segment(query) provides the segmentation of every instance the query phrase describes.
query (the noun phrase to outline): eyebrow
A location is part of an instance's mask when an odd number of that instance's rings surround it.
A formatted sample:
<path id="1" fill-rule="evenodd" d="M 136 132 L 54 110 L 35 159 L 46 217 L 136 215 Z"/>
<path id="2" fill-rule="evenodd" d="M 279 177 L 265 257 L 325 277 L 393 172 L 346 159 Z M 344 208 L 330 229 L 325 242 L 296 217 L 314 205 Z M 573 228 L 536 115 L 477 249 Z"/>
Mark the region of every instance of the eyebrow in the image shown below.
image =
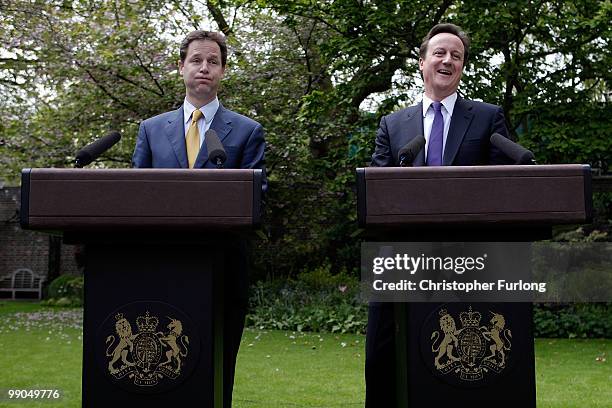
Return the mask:
<path id="1" fill-rule="evenodd" d="M 447 51 L 447 49 L 443 47 L 436 47 L 438 48 L 434 48 L 432 52 L 443 51 Z M 457 49 L 453 49 L 449 51 L 452 53 L 455 53 L 461 55 L 463 55 L 463 53 L 461 50 Z"/>
<path id="2" fill-rule="evenodd" d="M 203 54 L 199 52 L 195 52 L 188 57 L 190 58 L 197 57 L 201 57 L 202 55 Z M 219 58 L 219 54 L 218 54 L 215 52 L 211 52 L 207 54 L 207 57 L 214 57 Z"/>

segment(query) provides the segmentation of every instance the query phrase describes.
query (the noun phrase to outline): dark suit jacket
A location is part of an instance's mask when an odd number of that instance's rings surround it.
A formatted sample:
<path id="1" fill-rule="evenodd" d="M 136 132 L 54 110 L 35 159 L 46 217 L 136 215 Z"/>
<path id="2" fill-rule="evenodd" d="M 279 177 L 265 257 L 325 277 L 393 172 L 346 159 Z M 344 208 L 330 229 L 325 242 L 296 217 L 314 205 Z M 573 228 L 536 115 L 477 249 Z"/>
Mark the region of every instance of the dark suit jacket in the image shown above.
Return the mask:
<path id="1" fill-rule="evenodd" d="M 502 109 L 495 105 L 467 100 L 459 97 L 455 104 L 443 157 L 443 165 L 465 165 L 510 164 L 510 160 L 490 144 L 490 136 L 496 132 L 508 137 Z M 395 329 L 393 303 L 370 303 L 366 342 L 366 408 L 391 407 L 396 405 L 395 396 L 395 344 L 394 337 Z M 381 120 L 376 139 L 376 148 L 372 158 L 371 166 L 383 167 L 398 166 L 398 151 L 414 138 L 424 134 L 423 125 L 422 102 L 416 105 L 385 116 Z M 414 166 L 425 166 L 425 152 L 423 148 L 413 162 Z"/>
<path id="2" fill-rule="evenodd" d="M 496 132 L 508 138 L 508 132 L 506 127 L 502 107 L 485 103 L 468 100 L 458 97 L 454 108 L 443 157 L 443 165 L 455 165 L 459 166 L 501 164 L 510 164 L 509 160 L 497 149 L 491 145 L 489 140 L 491 135 Z M 398 166 L 398 151 L 415 137 L 420 135 L 424 135 L 423 126 L 422 103 L 415 105 L 382 117 L 376 138 L 376 148 L 372 158 L 372 166 L 381 167 Z M 425 152 L 423 148 L 415 159 L 413 166 L 425 166 Z"/>
<path id="3" fill-rule="evenodd" d="M 132 160 L 133 167 L 140 168 L 188 168 L 188 161 L 185 140 L 183 106 L 175 111 L 167 112 L 146 120 L 141 123 Z M 262 186 L 263 190 L 267 190 L 264 162 L 264 154 L 265 144 L 262 127 L 258 122 L 227 109 L 220 105 L 209 128 L 216 131 L 227 153 L 227 159 L 223 167 L 227 168 L 260 169 L 264 170 Z M 203 143 L 193 168 L 217 168 L 214 164 L 209 161 L 206 144 Z"/>

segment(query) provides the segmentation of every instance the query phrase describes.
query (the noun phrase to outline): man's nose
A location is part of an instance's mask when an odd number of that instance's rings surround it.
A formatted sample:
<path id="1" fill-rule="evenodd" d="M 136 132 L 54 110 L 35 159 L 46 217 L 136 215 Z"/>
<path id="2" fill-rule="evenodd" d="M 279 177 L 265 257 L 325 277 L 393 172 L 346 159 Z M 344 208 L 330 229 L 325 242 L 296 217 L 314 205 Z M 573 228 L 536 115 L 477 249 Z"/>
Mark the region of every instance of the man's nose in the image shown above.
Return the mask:
<path id="1" fill-rule="evenodd" d="M 201 65 L 200 66 L 200 72 L 208 72 L 208 65 L 207 61 L 203 61 Z"/>
<path id="2" fill-rule="evenodd" d="M 451 58 L 450 53 L 446 53 L 443 58 L 442 62 L 445 64 L 450 64 L 451 60 Z"/>

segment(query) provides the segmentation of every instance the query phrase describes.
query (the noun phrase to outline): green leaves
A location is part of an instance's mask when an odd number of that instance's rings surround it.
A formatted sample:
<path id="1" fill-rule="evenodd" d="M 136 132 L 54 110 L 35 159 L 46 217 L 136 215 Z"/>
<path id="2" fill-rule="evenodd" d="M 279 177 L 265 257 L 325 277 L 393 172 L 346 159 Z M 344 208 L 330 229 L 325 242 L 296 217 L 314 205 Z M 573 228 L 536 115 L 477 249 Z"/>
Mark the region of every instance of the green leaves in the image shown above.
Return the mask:
<path id="1" fill-rule="evenodd" d="M 374 137 L 381 116 L 419 100 L 418 48 L 424 36 L 435 23 L 451 21 L 460 25 L 472 36 L 472 52 L 459 89 L 464 96 L 502 105 L 510 131 L 520 143 L 533 150 L 540 163 L 587 163 L 607 171 L 612 157 L 612 117 L 610 106 L 612 51 L 611 36 L 612 4 L 608 1 L 579 0 L 574 2 L 521 0 L 506 2 L 479 0 L 467 2 L 430 1 L 280 0 L 192 2 L 94 0 L 78 2 L 36 2 L 36 7 L 16 2 L 4 4 L 0 46 L 7 54 L 0 59 L 0 141 L 0 167 L 4 180 L 17 182 L 21 167 L 69 166 L 77 149 L 114 128 L 123 132 L 122 142 L 94 165 L 110 167 L 128 167 L 139 121 L 180 106 L 185 90 L 176 69 L 179 41 L 194 28 L 214 29 L 225 24 L 231 51 L 220 97 L 224 105 L 263 123 L 267 142 L 266 161 L 270 182 L 264 226 L 254 252 L 256 277 L 294 276 L 305 267 L 318 267 L 328 261 L 335 271 L 357 269 L 359 233 L 355 220 L 354 168 L 367 165 L 374 148 Z"/>
<path id="2" fill-rule="evenodd" d="M 270 329 L 340 333 L 365 333 L 367 318 L 367 305 L 359 299 L 359 280 L 344 273 L 331 276 L 329 264 L 328 266 L 301 273 L 297 279 L 293 280 L 280 279 L 272 282 L 259 282 L 252 287 L 252 293 L 250 301 L 250 312 L 247 318 L 247 324 L 260 329 Z"/>

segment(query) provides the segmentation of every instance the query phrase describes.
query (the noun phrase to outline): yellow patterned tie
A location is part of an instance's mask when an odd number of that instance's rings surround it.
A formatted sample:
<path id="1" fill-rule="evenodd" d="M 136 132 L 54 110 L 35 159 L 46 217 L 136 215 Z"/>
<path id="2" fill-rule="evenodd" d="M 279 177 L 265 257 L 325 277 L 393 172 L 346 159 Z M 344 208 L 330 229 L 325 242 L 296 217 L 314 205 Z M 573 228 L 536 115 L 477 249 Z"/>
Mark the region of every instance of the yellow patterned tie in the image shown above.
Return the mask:
<path id="1" fill-rule="evenodd" d="M 186 136 L 186 144 L 188 160 L 189 164 L 189 168 L 193 168 L 200 149 L 200 137 L 197 122 L 203 115 L 200 110 L 196 109 L 192 115 L 192 120 Z"/>

